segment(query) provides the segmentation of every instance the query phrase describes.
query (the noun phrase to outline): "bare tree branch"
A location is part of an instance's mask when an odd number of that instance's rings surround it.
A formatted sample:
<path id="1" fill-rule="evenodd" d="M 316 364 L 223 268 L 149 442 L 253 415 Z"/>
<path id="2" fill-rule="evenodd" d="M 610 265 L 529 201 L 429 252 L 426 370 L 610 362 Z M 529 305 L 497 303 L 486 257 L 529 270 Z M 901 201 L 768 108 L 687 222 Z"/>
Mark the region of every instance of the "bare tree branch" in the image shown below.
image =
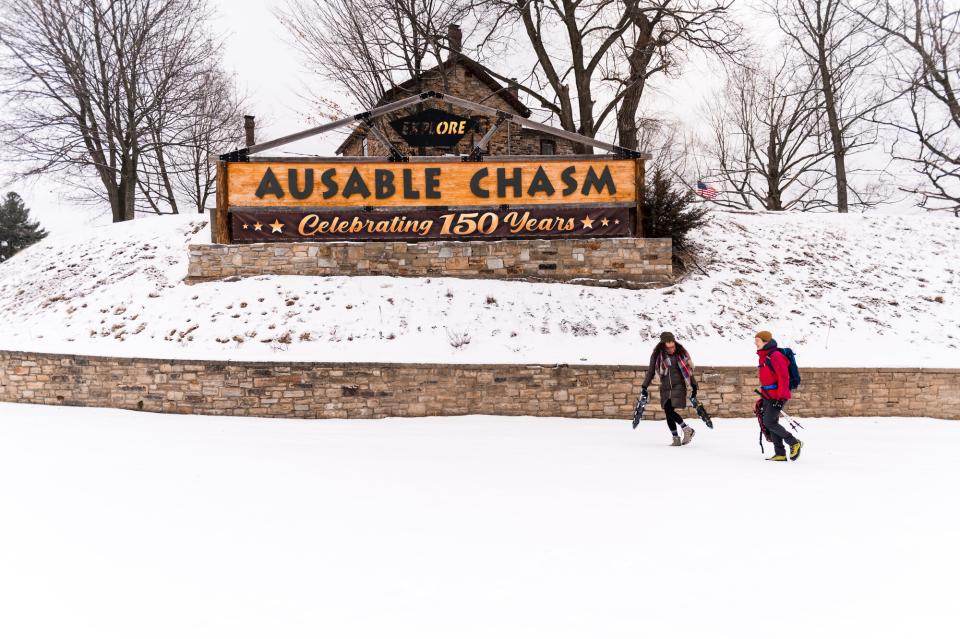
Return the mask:
<path id="1" fill-rule="evenodd" d="M 715 166 L 712 176 L 723 185 L 717 202 L 736 208 L 779 210 L 795 209 L 806 210 L 829 207 L 828 194 L 832 185 L 825 163 L 831 156 L 831 147 L 825 143 L 824 126 L 816 68 L 795 65 L 787 49 L 765 68 L 755 69 L 741 68 L 730 74 L 725 89 L 711 100 L 707 109 L 710 137 L 705 150 Z"/>
<path id="2" fill-rule="evenodd" d="M 872 145 L 877 141 L 877 130 L 870 117 L 890 98 L 885 96 L 869 72 L 878 64 L 884 52 L 885 37 L 878 37 L 868 29 L 868 23 L 840 0 L 767 0 L 765 9 L 775 17 L 782 31 L 804 57 L 803 64 L 812 66 L 816 71 L 821 98 L 819 104 L 827 123 L 826 133 L 832 148 L 833 171 L 836 187 L 836 205 L 840 212 L 848 212 L 852 190 L 849 177 L 848 157 Z"/>
<path id="3" fill-rule="evenodd" d="M 924 179 L 923 186 L 903 189 L 919 196 L 921 205 L 936 210 L 950 210 L 960 217 L 960 52 L 960 8 L 948 9 L 942 0 L 886 0 L 879 3 L 853 2 L 850 9 L 878 35 L 890 43 L 891 52 L 886 61 L 885 75 L 888 87 L 897 98 L 892 108 L 878 113 L 875 120 L 895 133 L 888 150 L 894 159 L 910 163 Z"/>
<path id="4" fill-rule="evenodd" d="M 64 181 L 75 181 L 81 193 L 109 203 L 114 221 L 134 219 L 138 192 L 147 199 L 149 209 L 176 208 L 175 184 L 170 177 L 180 170 L 170 164 L 166 149 L 195 111 L 196 96 L 186 88 L 199 88 L 201 76 L 219 56 L 219 44 L 206 33 L 208 13 L 204 0 L 8 0 L 0 13 L 0 76 L 7 107 L 0 130 L 8 158 L 23 164 L 23 176 L 54 172 Z"/>

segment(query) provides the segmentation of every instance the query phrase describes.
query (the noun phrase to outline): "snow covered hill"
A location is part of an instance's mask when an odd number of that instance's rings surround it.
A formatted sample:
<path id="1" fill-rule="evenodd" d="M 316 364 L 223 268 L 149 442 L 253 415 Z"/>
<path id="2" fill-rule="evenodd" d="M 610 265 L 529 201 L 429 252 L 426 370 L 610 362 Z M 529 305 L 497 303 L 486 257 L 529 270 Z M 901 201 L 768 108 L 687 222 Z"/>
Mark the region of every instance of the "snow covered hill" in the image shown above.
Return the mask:
<path id="1" fill-rule="evenodd" d="M 753 364 L 752 335 L 760 328 L 772 330 L 782 344 L 796 347 L 802 365 L 958 366 L 960 339 L 960 224 L 955 218 L 938 215 L 743 214 L 717 211 L 695 241 L 701 246 L 698 269 L 672 287 L 642 291 L 612 290 L 571 285 L 446 279 L 270 277 L 186 285 L 187 244 L 208 241 L 206 222 L 199 215 L 155 218 L 49 238 L 0 266 L 0 349 L 155 357 L 263 360 L 582 363 L 642 363 L 661 330 L 673 330 L 701 364 Z"/>

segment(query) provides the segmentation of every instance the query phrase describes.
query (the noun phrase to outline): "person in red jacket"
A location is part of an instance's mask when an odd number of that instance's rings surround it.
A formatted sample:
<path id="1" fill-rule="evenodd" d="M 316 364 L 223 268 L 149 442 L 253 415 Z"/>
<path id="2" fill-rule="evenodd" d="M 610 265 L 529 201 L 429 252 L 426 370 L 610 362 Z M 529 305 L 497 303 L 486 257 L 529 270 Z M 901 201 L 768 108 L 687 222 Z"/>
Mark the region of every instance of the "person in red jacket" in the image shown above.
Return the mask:
<path id="1" fill-rule="evenodd" d="M 758 370 L 762 397 L 760 404 L 762 423 L 768 439 L 774 444 L 775 454 L 767 460 L 787 462 L 787 453 L 783 442 L 790 446 L 790 460 L 796 460 L 799 456 L 803 443 L 798 440 L 784 427 L 779 424 L 780 413 L 787 401 L 791 400 L 789 366 L 788 358 L 779 350 L 776 342 L 769 331 L 760 331 L 754 336 L 759 358 Z"/>

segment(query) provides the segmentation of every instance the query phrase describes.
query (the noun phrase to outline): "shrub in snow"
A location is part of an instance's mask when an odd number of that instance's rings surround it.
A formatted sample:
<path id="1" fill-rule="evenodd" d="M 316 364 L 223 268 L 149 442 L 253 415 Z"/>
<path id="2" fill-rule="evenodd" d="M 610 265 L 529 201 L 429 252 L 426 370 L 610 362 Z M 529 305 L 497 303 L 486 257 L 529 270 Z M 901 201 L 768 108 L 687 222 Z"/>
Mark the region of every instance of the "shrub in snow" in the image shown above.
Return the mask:
<path id="1" fill-rule="evenodd" d="M 471 339 L 469 333 L 465 332 L 452 331 L 447 328 L 447 333 L 449 342 L 452 347 L 458 349 L 470 343 Z"/>
<path id="2" fill-rule="evenodd" d="M 588 320 L 583 320 L 571 322 L 565 319 L 561 321 L 560 328 L 562 333 L 571 333 L 575 336 L 579 337 L 586 336 L 595 336 L 597 332 L 595 325 Z"/>
<path id="3" fill-rule="evenodd" d="M 654 238 L 672 238 L 674 252 L 682 252 L 688 250 L 687 233 L 705 225 L 708 210 L 704 207 L 693 205 L 697 197 L 693 191 L 685 186 L 676 184 L 665 172 L 658 168 L 653 173 L 652 178 L 644 192 L 642 224 L 644 236 Z"/>

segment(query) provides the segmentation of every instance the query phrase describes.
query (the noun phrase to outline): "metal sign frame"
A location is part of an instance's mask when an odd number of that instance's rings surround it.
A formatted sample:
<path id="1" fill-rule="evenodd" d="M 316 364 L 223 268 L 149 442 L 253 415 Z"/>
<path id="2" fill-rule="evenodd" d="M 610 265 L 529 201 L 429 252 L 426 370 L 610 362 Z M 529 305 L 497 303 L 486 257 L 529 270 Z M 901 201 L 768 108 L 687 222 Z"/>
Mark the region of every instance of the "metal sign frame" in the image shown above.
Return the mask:
<path id="1" fill-rule="evenodd" d="M 222 161 L 247 161 L 250 155 L 275 148 L 360 122 L 368 122 L 374 118 L 416 105 L 432 99 L 455 106 L 497 118 L 498 122 L 509 121 L 531 129 L 547 133 L 578 144 L 605 150 L 620 157 L 645 160 L 653 158 L 650 154 L 626 148 L 538 122 L 479 103 L 433 91 L 428 91 L 418 95 L 396 101 L 355 115 L 289 135 L 235 150 L 220 156 Z M 402 156 L 394 161 L 407 161 Z M 475 159 L 470 155 L 463 158 Z"/>

